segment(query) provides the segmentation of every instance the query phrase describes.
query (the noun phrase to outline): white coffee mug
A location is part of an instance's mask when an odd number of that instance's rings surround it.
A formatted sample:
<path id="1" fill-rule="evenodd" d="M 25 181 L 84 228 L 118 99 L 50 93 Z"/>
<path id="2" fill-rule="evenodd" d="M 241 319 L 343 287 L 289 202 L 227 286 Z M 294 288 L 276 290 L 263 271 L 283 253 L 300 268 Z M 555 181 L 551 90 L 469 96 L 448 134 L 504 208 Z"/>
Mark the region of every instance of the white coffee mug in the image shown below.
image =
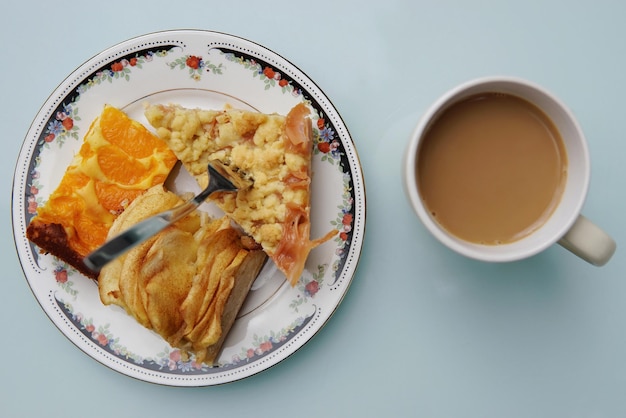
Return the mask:
<path id="1" fill-rule="evenodd" d="M 414 210 L 427 229 L 441 242 L 453 250 L 470 258 L 490 262 L 503 262 L 519 260 L 532 256 L 558 242 L 562 246 L 581 258 L 595 265 L 602 266 L 611 258 L 616 248 L 615 241 L 604 231 L 580 214 L 588 190 L 590 171 L 589 151 L 583 132 L 570 110 L 556 97 L 538 85 L 518 78 L 508 77 L 486 77 L 467 82 L 454 88 L 445 94 L 432 105 L 423 116 L 411 136 L 405 156 L 403 170 L 405 192 Z M 521 239 L 509 243 L 494 245 L 483 245 L 463 240 L 445 230 L 431 215 L 425 206 L 418 187 L 417 170 L 420 145 L 428 128 L 444 110 L 453 104 L 467 98 L 482 93 L 503 93 L 513 95 L 532 103 L 544 112 L 552 121 L 559 131 L 566 149 L 568 161 L 568 175 L 560 202 L 546 222 L 534 232 Z"/>

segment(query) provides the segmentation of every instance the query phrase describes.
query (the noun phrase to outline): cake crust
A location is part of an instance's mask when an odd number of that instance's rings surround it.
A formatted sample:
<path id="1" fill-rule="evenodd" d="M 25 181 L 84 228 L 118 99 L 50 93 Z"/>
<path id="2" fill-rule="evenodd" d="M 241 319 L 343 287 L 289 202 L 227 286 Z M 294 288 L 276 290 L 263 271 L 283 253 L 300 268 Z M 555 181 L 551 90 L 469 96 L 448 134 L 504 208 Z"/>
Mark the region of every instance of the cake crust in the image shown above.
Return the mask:
<path id="1" fill-rule="evenodd" d="M 34 219 L 27 228 L 26 234 L 28 239 L 40 248 L 40 254 L 50 254 L 66 262 L 88 278 L 96 280 L 99 275 L 86 266 L 83 261 L 84 256 L 71 248 L 67 233 L 62 225 L 55 223 L 45 223 L 38 220 Z"/>

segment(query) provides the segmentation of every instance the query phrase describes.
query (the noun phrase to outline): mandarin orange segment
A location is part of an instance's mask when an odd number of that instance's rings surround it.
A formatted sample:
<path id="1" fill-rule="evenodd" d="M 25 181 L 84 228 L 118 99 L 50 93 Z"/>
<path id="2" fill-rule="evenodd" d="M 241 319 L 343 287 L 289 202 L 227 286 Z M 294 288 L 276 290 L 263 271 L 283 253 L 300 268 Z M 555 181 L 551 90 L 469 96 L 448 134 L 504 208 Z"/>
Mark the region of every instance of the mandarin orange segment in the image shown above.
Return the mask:
<path id="1" fill-rule="evenodd" d="M 85 216 L 79 216 L 75 221 L 75 227 L 76 233 L 79 239 L 74 241 L 75 249 L 88 252 L 102 244 L 106 239 L 110 225 L 105 224 L 97 220 L 94 220 Z"/>
<path id="2" fill-rule="evenodd" d="M 112 213 L 121 213 L 129 203 L 145 191 L 142 189 L 125 189 L 115 184 L 105 183 L 101 181 L 95 181 L 95 189 L 98 200 L 103 207 L 103 208 Z"/>
<path id="3" fill-rule="evenodd" d="M 130 119 L 120 110 L 108 105 L 104 110 L 101 117 L 101 129 L 103 137 L 109 142 L 117 146 L 129 155 L 138 159 L 149 157 L 156 151 L 163 151 L 168 149 L 163 142 L 156 138 L 139 123 Z"/>
<path id="4" fill-rule="evenodd" d="M 67 184 L 71 186 L 75 189 L 79 189 L 85 187 L 91 180 L 89 176 L 79 171 L 73 171 L 68 174 L 68 179 Z"/>
<path id="5" fill-rule="evenodd" d="M 149 160 L 149 168 L 147 169 L 149 173 L 157 173 L 163 170 L 159 170 L 159 168 L 163 163 L 167 167 L 173 167 L 177 160 L 175 157 L 170 160 L 169 158 L 165 157 L 162 162 L 157 160 L 153 158 Z M 166 174 L 153 174 L 152 185 L 160 184 L 164 182 L 169 174 L 169 172 Z"/>
<path id="6" fill-rule="evenodd" d="M 84 187 L 89 183 L 90 179 L 88 176 L 80 172 L 73 170 L 75 171 L 68 171 L 64 176 L 63 180 L 57 189 L 52 196 L 68 196 L 72 195 L 75 190 L 80 189 Z"/>
<path id="7" fill-rule="evenodd" d="M 129 156 L 119 149 L 112 146 L 104 146 L 99 148 L 97 157 L 98 163 L 103 174 L 111 181 L 119 184 L 128 185 L 132 185 L 138 183 L 149 175 L 148 169 L 139 161 Z"/>
<path id="8" fill-rule="evenodd" d="M 63 224 L 73 221 L 76 212 L 80 212 L 84 211 L 85 204 L 82 198 L 75 195 L 62 195 L 51 198 L 48 202 L 48 205 L 38 211 L 38 216 L 45 221 Z"/>

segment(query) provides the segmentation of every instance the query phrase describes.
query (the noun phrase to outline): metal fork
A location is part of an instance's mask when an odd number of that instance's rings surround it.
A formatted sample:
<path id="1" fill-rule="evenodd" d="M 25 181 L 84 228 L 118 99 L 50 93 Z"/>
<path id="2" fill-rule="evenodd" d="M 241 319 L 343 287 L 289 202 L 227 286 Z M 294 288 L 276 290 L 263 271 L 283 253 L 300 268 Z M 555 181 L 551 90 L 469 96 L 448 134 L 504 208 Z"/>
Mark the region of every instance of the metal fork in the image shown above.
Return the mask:
<path id="1" fill-rule="evenodd" d="M 136 224 L 120 234 L 114 237 L 85 257 L 83 261 L 86 266 L 95 272 L 99 271 L 108 263 L 132 248 L 150 238 L 170 225 L 183 218 L 192 212 L 212 194 L 219 191 L 226 192 L 234 192 L 239 189 L 234 183 L 241 187 L 242 183 L 235 177 L 232 182 L 221 173 L 225 170 L 220 170 L 211 163 L 208 164 L 209 184 L 205 189 L 193 198 L 178 206 L 148 218 Z"/>

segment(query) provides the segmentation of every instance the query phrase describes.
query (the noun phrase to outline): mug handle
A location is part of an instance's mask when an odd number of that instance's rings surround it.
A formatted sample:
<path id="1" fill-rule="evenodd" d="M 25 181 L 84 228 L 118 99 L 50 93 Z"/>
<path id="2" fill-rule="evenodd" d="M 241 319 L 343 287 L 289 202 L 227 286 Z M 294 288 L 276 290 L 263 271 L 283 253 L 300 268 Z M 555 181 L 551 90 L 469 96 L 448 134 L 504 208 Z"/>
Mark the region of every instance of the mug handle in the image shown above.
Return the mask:
<path id="1" fill-rule="evenodd" d="M 562 246 L 581 258 L 596 266 L 602 266 L 607 263 L 614 253 L 616 249 L 616 242 L 603 230 L 580 214 L 569 231 L 557 242 Z"/>

